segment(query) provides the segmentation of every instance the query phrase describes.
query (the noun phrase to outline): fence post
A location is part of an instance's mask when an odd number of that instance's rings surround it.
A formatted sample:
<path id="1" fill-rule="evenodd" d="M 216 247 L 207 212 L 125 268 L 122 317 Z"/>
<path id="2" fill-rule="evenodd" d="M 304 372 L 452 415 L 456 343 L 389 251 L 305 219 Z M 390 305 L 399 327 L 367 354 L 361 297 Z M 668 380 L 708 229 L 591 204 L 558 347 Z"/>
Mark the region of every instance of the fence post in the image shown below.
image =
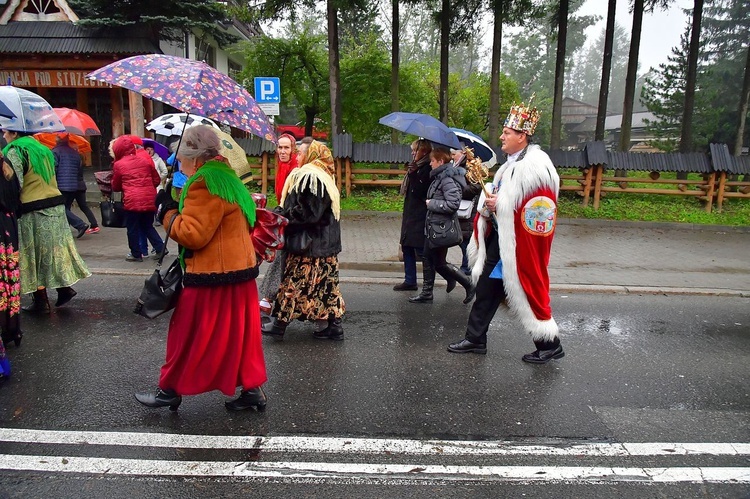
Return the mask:
<path id="1" fill-rule="evenodd" d="M 706 199 L 706 212 L 709 213 L 712 211 L 713 198 L 715 190 L 716 177 L 716 173 L 712 172 L 707 180 Z"/>
<path id="2" fill-rule="evenodd" d="M 335 161 L 336 177 L 336 182 L 337 188 L 340 192 L 342 187 L 341 166 L 341 159 L 336 157 Z"/>
<path id="3" fill-rule="evenodd" d="M 261 194 L 268 194 L 268 188 L 267 190 L 268 184 L 268 152 L 263 152 L 261 156 L 262 161 L 261 168 Z"/>
<path id="4" fill-rule="evenodd" d="M 600 202 L 601 194 L 601 187 L 602 179 L 604 171 L 603 165 L 595 165 L 594 168 L 596 170 L 594 174 L 595 180 L 594 197 L 593 206 L 594 210 L 598 210 Z"/>
<path id="5" fill-rule="evenodd" d="M 346 194 L 348 198 L 351 193 L 351 179 L 352 175 L 351 168 L 351 160 L 347 157 L 345 160 L 345 176 Z"/>

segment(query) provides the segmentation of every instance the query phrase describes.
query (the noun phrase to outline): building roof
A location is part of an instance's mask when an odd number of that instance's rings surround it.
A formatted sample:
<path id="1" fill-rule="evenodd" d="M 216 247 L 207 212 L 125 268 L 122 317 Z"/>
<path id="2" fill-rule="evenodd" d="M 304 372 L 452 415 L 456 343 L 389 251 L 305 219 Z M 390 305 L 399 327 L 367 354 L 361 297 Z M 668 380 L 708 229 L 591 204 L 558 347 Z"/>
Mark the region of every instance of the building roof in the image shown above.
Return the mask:
<path id="1" fill-rule="evenodd" d="M 653 122 L 658 122 L 659 118 L 652 113 L 647 111 L 645 112 L 634 112 L 632 115 L 632 120 L 631 129 L 641 129 L 646 127 L 646 120 Z M 573 132 L 594 132 L 596 128 L 596 116 L 585 120 L 570 130 Z M 605 130 L 617 130 L 621 128 L 623 114 L 617 114 L 615 115 L 607 116 L 605 119 Z"/>
<path id="2" fill-rule="evenodd" d="M 161 53 L 158 45 L 148 38 L 144 30 L 135 28 L 122 29 L 82 27 L 69 22 L 59 21 L 19 21 L 0 25 L 0 53 L 7 54 L 130 54 Z"/>

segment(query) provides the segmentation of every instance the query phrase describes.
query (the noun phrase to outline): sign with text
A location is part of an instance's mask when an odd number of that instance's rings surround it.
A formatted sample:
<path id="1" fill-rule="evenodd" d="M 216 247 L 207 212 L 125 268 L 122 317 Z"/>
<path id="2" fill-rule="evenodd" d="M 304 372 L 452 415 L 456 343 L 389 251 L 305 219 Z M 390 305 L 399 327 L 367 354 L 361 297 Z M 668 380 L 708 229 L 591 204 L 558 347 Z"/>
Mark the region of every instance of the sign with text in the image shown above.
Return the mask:
<path id="1" fill-rule="evenodd" d="M 280 79 L 277 77 L 254 77 L 255 89 L 255 99 L 258 104 L 280 104 Z"/>
<path id="2" fill-rule="evenodd" d="M 61 70 L 22 70 L 0 71 L 0 81 L 3 86 L 7 84 L 10 79 L 10 85 L 21 87 L 41 87 L 64 88 L 109 88 L 112 86 L 103 82 L 95 81 L 84 78 L 91 71 L 79 70 Z"/>
<path id="3" fill-rule="evenodd" d="M 280 114 L 279 109 L 279 104 L 275 104 L 259 103 L 258 105 L 263 112 L 268 116 L 277 116 Z"/>

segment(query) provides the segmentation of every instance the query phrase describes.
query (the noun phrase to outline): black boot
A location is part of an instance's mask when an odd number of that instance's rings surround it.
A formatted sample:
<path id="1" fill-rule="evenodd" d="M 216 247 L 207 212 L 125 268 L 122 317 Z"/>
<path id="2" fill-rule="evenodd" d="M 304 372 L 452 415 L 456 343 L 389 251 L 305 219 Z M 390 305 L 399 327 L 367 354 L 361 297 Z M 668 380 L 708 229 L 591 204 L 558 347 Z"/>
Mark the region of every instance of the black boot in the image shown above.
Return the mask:
<path id="1" fill-rule="evenodd" d="M 274 317 L 271 321 L 266 323 L 262 325 L 261 330 L 262 334 L 277 337 L 278 339 L 282 339 L 288 325 L 289 324 Z"/>
<path id="2" fill-rule="evenodd" d="M 267 402 L 267 398 L 261 386 L 256 388 L 242 391 L 240 395 L 237 399 L 231 401 L 225 402 L 225 406 L 228 410 L 235 411 L 240 411 L 249 409 L 255 407 L 260 412 L 265 410 Z"/>
<path id="3" fill-rule="evenodd" d="M 539 364 L 545 364 L 554 359 L 559 359 L 565 356 L 565 354 L 560 343 L 559 337 L 557 337 L 552 341 L 534 341 L 537 350 L 531 353 L 525 355 L 521 358 L 525 362 Z"/>
<path id="4" fill-rule="evenodd" d="M 315 338 L 322 339 L 329 339 L 337 341 L 343 340 L 343 334 L 342 319 L 334 317 L 329 317 L 328 323 L 328 327 L 320 331 L 314 332 L 313 335 Z"/>
<path id="5" fill-rule="evenodd" d="M 158 408 L 168 406 L 171 411 L 177 411 L 182 400 L 182 397 L 173 390 L 170 389 L 166 390 L 159 389 L 154 393 L 136 393 L 135 396 L 136 400 L 147 407 Z"/>
<path id="6" fill-rule="evenodd" d="M 463 301 L 464 304 L 468 304 L 474 299 L 476 292 L 475 286 L 473 284 L 470 277 L 464 274 L 460 269 L 453 265 L 447 264 L 436 269 L 439 274 L 448 281 L 449 285 L 452 281 L 454 288 L 456 282 L 462 285 L 466 293 L 465 299 Z"/>
<path id="7" fill-rule="evenodd" d="M 61 288 L 57 288 L 58 298 L 55 304 L 55 307 L 60 307 L 68 303 L 71 299 L 77 295 L 77 292 L 71 287 L 63 287 Z"/>
<path id="8" fill-rule="evenodd" d="M 409 302 L 414 303 L 431 303 L 433 300 L 433 290 L 435 278 L 435 270 L 430 260 L 426 258 L 423 261 L 423 286 L 420 294 L 409 298 Z"/>
<path id="9" fill-rule="evenodd" d="M 32 303 L 26 307 L 22 307 L 22 310 L 33 313 L 50 313 L 50 308 L 46 288 L 42 288 L 32 293 Z"/>

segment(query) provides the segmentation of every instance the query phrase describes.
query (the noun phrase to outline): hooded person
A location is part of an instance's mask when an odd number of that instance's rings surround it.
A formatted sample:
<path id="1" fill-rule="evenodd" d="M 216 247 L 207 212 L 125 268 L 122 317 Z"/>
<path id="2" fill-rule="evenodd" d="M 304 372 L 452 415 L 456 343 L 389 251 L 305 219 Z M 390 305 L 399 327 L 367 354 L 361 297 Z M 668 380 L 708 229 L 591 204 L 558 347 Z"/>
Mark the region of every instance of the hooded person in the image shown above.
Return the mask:
<path id="1" fill-rule="evenodd" d="M 544 364 L 565 355 L 560 342 L 558 326 L 552 315 L 550 304 L 548 266 L 556 224 L 559 177 L 549 156 L 530 141 L 539 120 L 539 112 L 529 104 L 512 106 L 501 135 L 502 149 L 508 156 L 480 197 L 474 230 L 468 248 L 473 281 L 477 283 L 476 300 L 470 313 L 464 339 L 448 345 L 448 351 L 456 353 L 486 353 L 487 332 L 491 321 L 499 305 L 504 302 L 530 335 L 536 347 L 535 351 L 523 356 L 522 360 L 529 363 Z"/>
<path id="2" fill-rule="evenodd" d="M 289 323 L 295 319 L 316 322 L 315 338 L 337 340 L 343 340 L 342 318 L 345 311 L 345 305 L 339 286 L 338 255 L 341 251 L 340 198 L 333 176 L 335 172 L 334 163 L 330 150 L 324 144 L 313 140 L 307 151 L 304 164 L 291 172 L 284 186 L 281 196 L 282 215 L 290 220 L 285 233 L 286 266 L 271 315 L 272 320 L 262 326 L 263 334 L 282 338 Z"/>
<path id="3" fill-rule="evenodd" d="M 155 201 L 157 193 L 156 188 L 160 184 L 161 180 L 148 153 L 144 149 L 136 149 L 136 142 L 132 136 L 124 135 L 115 139 L 111 145 L 112 154 L 115 160 L 113 165 L 112 186 L 113 191 L 123 191 L 124 210 L 127 232 L 128 244 L 130 252 L 126 257 L 127 261 L 139 262 L 143 261 L 142 247 L 140 243 L 141 235 L 145 236 L 151 243 L 157 253 L 161 253 L 164 243 L 153 225 L 154 217 L 157 208 Z"/>

